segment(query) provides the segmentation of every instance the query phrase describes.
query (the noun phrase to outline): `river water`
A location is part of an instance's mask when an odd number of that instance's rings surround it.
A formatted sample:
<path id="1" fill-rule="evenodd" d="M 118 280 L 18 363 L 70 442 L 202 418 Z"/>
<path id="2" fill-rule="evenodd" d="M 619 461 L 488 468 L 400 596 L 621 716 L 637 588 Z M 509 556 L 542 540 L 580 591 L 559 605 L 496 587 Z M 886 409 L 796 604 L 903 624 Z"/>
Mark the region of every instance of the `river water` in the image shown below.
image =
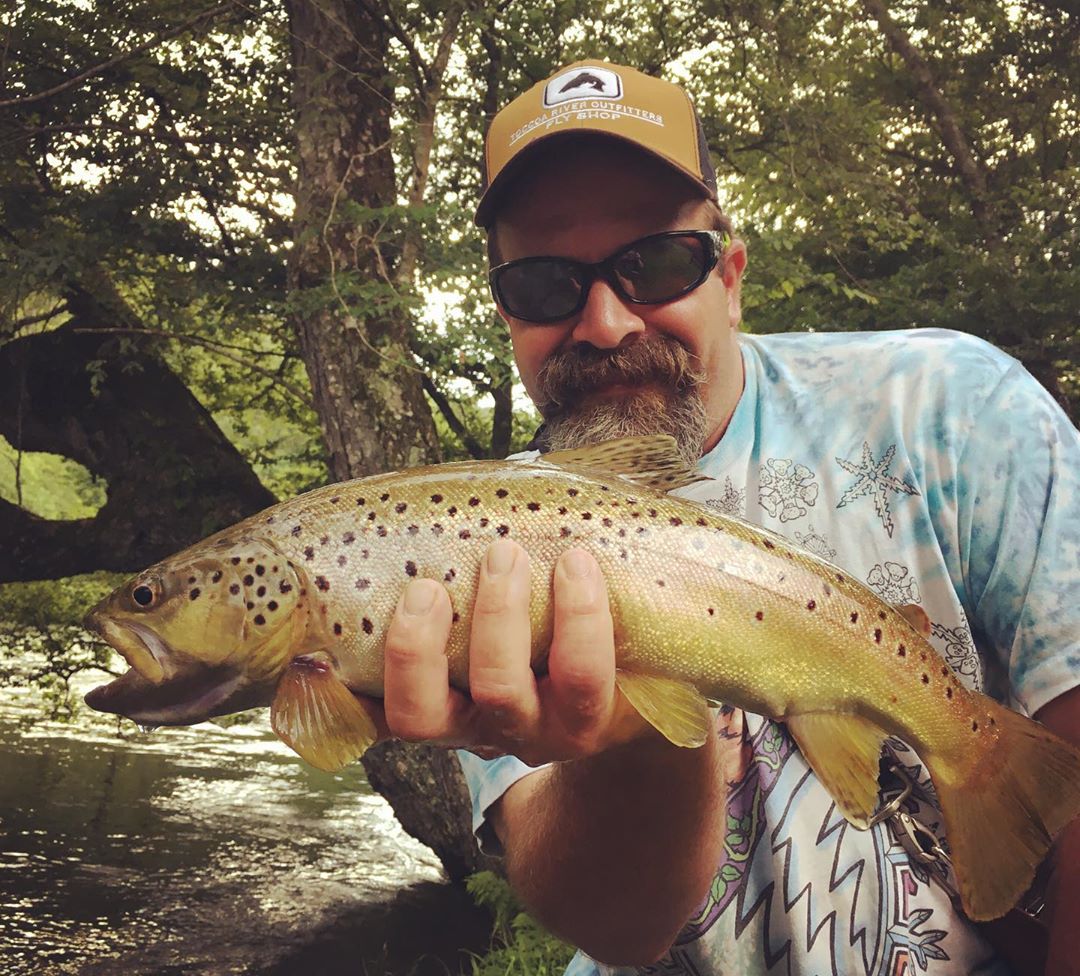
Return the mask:
<path id="1" fill-rule="evenodd" d="M 443 884 L 435 855 L 402 832 L 386 802 L 370 789 L 358 764 L 335 776 L 310 768 L 275 739 L 264 722 L 223 728 L 209 725 L 144 734 L 126 720 L 122 723 L 84 710 L 74 725 L 43 720 L 37 696 L 26 690 L 0 689 L 0 971 L 5 976 L 56 976 L 222 974 L 358 974 L 456 972 L 457 949 L 478 947 L 484 924 L 462 893 Z"/>

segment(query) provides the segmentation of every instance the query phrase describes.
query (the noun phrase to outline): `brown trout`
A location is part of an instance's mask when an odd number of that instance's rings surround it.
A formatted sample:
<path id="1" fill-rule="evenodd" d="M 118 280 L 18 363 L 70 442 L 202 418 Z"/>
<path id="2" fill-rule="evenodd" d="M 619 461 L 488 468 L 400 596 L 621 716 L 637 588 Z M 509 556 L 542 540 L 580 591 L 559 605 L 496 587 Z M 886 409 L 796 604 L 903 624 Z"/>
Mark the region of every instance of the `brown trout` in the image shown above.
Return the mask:
<path id="1" fill-rule="evenodd" d="M 382 695 L 384 634 L 404 584 L 415 576 L 444 582 L 455 610 L 448 651 L 451 682 L 467 691 L 470 620 L 480 563 L 490 542 L 506 536 L 522 543 L 532 560 L 532 667 L 542 673 L 552 631 L 551 578 L 556 557 L 572 546 L 594 554 L 607 580 L 615 632 L 619 690 L 647 721 L 680 747 L 701 746 L 712 728 L 708 702 L 722 701 L 784 722 L 806 759 L 851 824 L 866 829 L 875 811 L 882 740 L 893 734 L 911 744 L 925 763 L 938 793 L 964 910 L 975 920 L 1003 915 L 1026 889 L 1057 832 L 1080 810 L 1080 753 L 1039 724 L 965 688 L 918 629 L 918 616 L 904 615 L 845 572 L 760 527 L 717 514 L 666 492 L 701 479 L 680 460 L 669 437 L 631 438 L 527 461 L 467 462 L 420 468 L 331 485 L 269 508 L 144 571 L 91 610 L 86 625 L 122 653 L 131 670 L 87 695 L 88 705 L 151 725 L 182 724 L 269 703 L 273 729 L 300 757 L 330 771 L 358 758 L 375 739 L 374 725 L 353 694 Z"/>

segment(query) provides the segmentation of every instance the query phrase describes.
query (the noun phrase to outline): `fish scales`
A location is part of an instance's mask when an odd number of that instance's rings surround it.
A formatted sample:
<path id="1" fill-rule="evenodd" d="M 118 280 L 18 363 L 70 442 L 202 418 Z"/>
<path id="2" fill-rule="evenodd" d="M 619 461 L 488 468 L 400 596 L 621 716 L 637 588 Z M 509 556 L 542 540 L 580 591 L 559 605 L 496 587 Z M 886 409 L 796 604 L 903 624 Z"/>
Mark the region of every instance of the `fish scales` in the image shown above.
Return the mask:
<path id="1" fill-rule="evenodd" d="M 256 705 L 271 704 L 273 729 L 307 761 L 334 770 L 363 753 L 377 733 L 353 694 L 382 695 L 385 633 L 405 584 L 415 577 L 444 583 L 454 611 L 447 651 L 451 683 L 467 692 L 470 622 L 481 562 L 490 544 L 503 537 L 518 541 L 531 556 L 532 664 L 542 674 L 552 633 L 552 576 L 558 556 L 575 546 L 593 553 L 607 581 L 614 627 L 619 690 L 639 712 L 677 745 L 699 746 L 712 730 L 706 699 L 726 702 L 782 721 L 848 821 L 865 828 L 876 805 L 878 760 L 885 736 L 896 735 L 917 749 L 938 789 L 963 903 L 974 919 L 999 916 L 1023 892 L 1052 837 L 1080 809 L 1080 753 L 1038 724 L 963 686 L 925 637 L 930 623 L 918 608 L 893 608 L 845 572 L 766 530 L 710 511 L 666 492 L 696 479 L 678 459 L 669 438 L 638 438 L 522 462 L 467 462 L 392 473 L 319 489 L 260 513 L 148 569 L 102 602 L 86 620 L 133 665 L 129 673 L 88 695 L 88 704 L 151 724 L 182 724 Z"/>

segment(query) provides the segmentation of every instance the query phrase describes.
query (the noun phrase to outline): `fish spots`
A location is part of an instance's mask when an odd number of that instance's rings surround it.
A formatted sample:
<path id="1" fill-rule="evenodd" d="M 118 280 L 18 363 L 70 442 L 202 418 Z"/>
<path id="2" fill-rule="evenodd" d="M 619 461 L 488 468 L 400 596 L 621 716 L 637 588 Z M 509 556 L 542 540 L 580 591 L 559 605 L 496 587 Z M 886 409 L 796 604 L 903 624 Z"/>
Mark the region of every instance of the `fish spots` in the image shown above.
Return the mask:
<path id="1" fill-rule="evenodd" d="M 592 512 L 586 511 L 581 513 L 581 519 L 587 521 L 593 518 Z"/>
<path id="2" fill-rule="evenodd" d="M 452 615 L 452 623 L 457 623 L 461 620 L 460 612 L 454 611 Z"/>
<path id="3" fill-rule="evenodd" d="M 471 507 L 477 507 L 480 503 L 480 499 L 475 496 L 471 496 L 468 501 L 468 505 Z"/>
<path id="4" fill-rule="evenodd" d="M 837 573 L 836 576 L 836 581 L 841 584 L 845 584 L 846 580 L 843 574 Z"/>
<path id="5" fill-rule="evenodd" d="M 853 624 L 857 624 L 859 617 L 858 611 L 853 611 L 850 615 L 850 622 Z"/>
<path id="6" fill-rule="evenodd" d="M 770 540 L 766 538 L 762 538 L 761 541 L 765 548 L 771 550 L 776 548 L 775 544 Z"/>
<path id="7" fill-rule="evenodd" d="M 501 499 L 507 497 L 509 493 L 505 488 L 500 488 L 496 490 L 496 497 Z"/>
<path id="8" fill-rule="evenodd" d="M 677 527 L 683 525 L 682 519 L 676 516 L 669 517 L 669 522 L 672 526 Z"/>
<path id="9" fill-rule="evenodd" d="M 328 534 L 325 534 L 320 537 L 320 546 L 326 546 L 329 542 L 330 538 Z"/>
<path id="10" fill-rule="evenodd" d="M 376 529 L 376 535 L 381 538 L 385 538 L 388 534 L 385 526 L 380 525 Z"/>
<path id="11" fill-rule="evenodd" d="M 874 630 L 874 637 L 875 643 L 880 644 L 882 640 L 882 631 L 879 627 Z"/>
<path id="12" fill-rule="evenodd" d="M 343 628 L 341 622 L 335 622 L 333 625 L 333 631 L 336 636 L 341 636 L 343 632 Z"/>
<path id="13" fill-rule="evenodd" d="M 415 577 L 417 574 L 417 568 L 415 562 L 410 560 L 405 562 L 405 566 L 404 566 L 406 575 L 410 577 Z"/>
<path id="14" fill-rule="evenodd" d="M 374 522 L 377 516 L 374 511 L 370 511 L 367 515 L 367 521 Z"/>
<path id="15" fill-rule="evenodd" d="M 259 626 L 265 625 L 266 621 L 265 617 L 261 614 L 257 614 L 254 618 L 254 623 Z"/>
<path id="16" fill-rule="evenodd" d="M 658 587 L 662 588 L 666 586 L 666 584 L 665 580 L 661 579 L 657 579 L 656 582 L 658 586 Z"/>
<path id="17" fill-rule="evenodd" d="M 351 545 L 355 541 L 356 535 L 351 531 L 345 533 L 342 537 L 342 543 L 346 545 Z"/>
<path id="18" fill-rule="evenodd" d="M 359 497 L 356 502 L 356 504 L 359 508 L 366 505 L 366 497 Z"/>
<path id="19" fill-rule="evenodd" d="M 249 611 L 250 610 L 254 609 L 255 605 L 253 601 L 249 601 L 246 603 L 246 607 Z"/>
<path id="20" fill-rule="evenodd" d="M 478 524 L 482 528 L 486 528 L 490 524 L 490 520 L 486 517 L 481 517 Z"/>
<path id="21" fill-rule="evenodd" d="M 362 618 L 361 625 L 364 633 L 368 635 L 372 634 L 374 629 L 373 622 L 366 616 Z"/>
<path id="22" fill-rule="evenodd" d="M 223 575 L 222 571 L 218 570 L 212 575 L 211 580 L 212 583 L 217 583 L 221 580 Z"/>
<path id="23" fill-rule="evenodd" d="M 905 645 L 901 643 L 898 647 L 897 651 L 898 657 L 906 657 L 906 649 Z"/>
<path id="24" fill-rule="evenodd" d="M 418 534 L 420 530 L 418 525 L 413 524 L 408 526 L 407 531 L 408 534 L 414 536 Z"/>
<path id="25" fill-rule="evenodd" d="M 977 720 L 973 720 L 971 726 L 972 732 L 978 732 L 979 726 Z"/>
<path id="26" fill-rule="evenodd" d="M 711 607 L 707 607 L 707 612 L 709 616 L 714 616 L 715 614 L 715 608 Z"/>
<path id="27" fill-rule="evenodd" d="M 201 591 L 197 586 L 190 591 L 189 596 L 192 601 L 196 600 L 199 596 Z"/>
<path id="28" fill-rule="evenodd" d="M 398 514 L 402 514 L 406 511 L 408 507 L 407 503 L 403 501 L 396 504 L 395 507 L 395 512 Z"/>
<path id="29" fill-rule="evenodd" d="M 337 558 L 336 562 L 338 566 L 343 567 L 347 564 L 348 560 L 347 556 L 341 553 Z"/>
<path id="30" fill-rule="evenodd" d="M 330 503 L 337 505 L 340 501 L 340 495 L 336 495 L 330 498 Z"/>
<path id="31" fill-rule="evenodd" d="M 946 687 L 946 698 L 950 700 L 954 697 L 954 691 L 952 687 Z"/>
<path id="32" fill-rule="evenodd" d="M 464 529 L 458 532 L 458 537 L 463 540 L 471 538 L 471 533 L 468 529 Z"/>
<path id="33" fill-rule="evenodd" d="M 809 600 L 805 608 L 809 611 L 814 611 L 816 608 L 816 601 L 812 600 Z"/>
<path id="34" fill-rule="evenodd" d="M 358 578 L 355 582 L 355 588 L 360 591 L 366 590 L 370 587 L 371 583 L 370 579 L 366 578 Z"/>
<path id="35" fill-rule="evenodd" d="M 230 584 L 229 590 L 230 594 L 234 595 L 238 595 L 240 592 L 240 585 L 236 583 Z"/>
<path id="36" fill-rule="evenodd" d="M 241 557 L 237 557 L 233 556 L 230 561 L 232 565 L 239 565 L 241 561 Z"/>
<path id="37" fill-rule="evenodd" d="M 370 550 L 366 548 L 361 550 L 361 559 L 367 560 L 370 556 Z"/>
<path id="38" fill-rule="evenodd" d="M 266 571 L 265 566 L 261 565 L 256 565 L 255 570 L 255 574 L 258 576 L 264 576 Z"/>
<path id="39" fill-rule="evenodd" d="M 565 538 L 570 537 L 572 534 L 571 530 L 568 527 L 564 526 L 560 530 L 560 537 Z"/>
<path id="40" fill-rule="evenodd" d="M 655 518 L 659 515 L 655 508 L 651 508 L 647 511 L 650 518 Z"/>
<path id="41" fill-rule="evenodd" d="M 310 561 L 314 559 L 314 548 L 308 545 L 303 551 L 306 560 Z"/>
<path id="42" fill-rule="evenodd" d="M 443 495 L 436 493 L 430 496 L 431 502 L 435 504 L 440 504 L 443 500 Z"/>
<path id="43" fill-rule="evenodd" d="M 451 517 L 453 517 L 457 514 L 458 510 L 457 506 L 451 505 L 447 510 L 447 514 Z"/>
<path id="44" fill-rule="evenodd" d="M 505 524 L 501 524 L 496 527 L 497 534 L 501 537 L 506 537 L 510 532 L 510 526 Z"/>
<path id="45" fill-rule="evenodd" d="M 541 507 L 539 502 L 533 501 L 529 501 L 526 506 L 528 510 L 534 512 L 539 511 Z"/>
<path id="46" fill-rule="evenodd" d="M 326 592 L 330 590 L 330 581 L 324 576 L 320 575 L 315 578 L 315 582 L 318 589 L 323 592 Z"/>
<path id="47" fill-rule="evenodd" d="M 196 582 L 197 578 L 194 576 L 190 576 L 187 581 L 189 585 L 193 584 Z"/>
<path id="48" fill-rule="evenodd" d="M 275 600 L 270 600 L 267 605 L 268 611 L 272 612 L 277 610 L 279 605 Z"/>
<path id="49" fill-rule="evenodd" d="M 292 585 L 286 581 L 282 580 L 279 585 L 279 592 L 282 594 L 286 594 L 292 590 Z"/>
<path id="50" fill-rule="evenodd" d="M 245 586 L 249 587 L 254 585 L 254 578 L 252 574 L 248 574 L 243 577 L 243 582 Z"/>
<path id="51" fill-rule="evenodd" d="M 698 518 L 695 524 L 700 527 L 707 527 L 708 523 L 705 518 Z"/>
<path id="52" fill-rule="evenodd" d="M 444 531 L 444 527 L 439 523 L 434 523 L 431 528 L 432 533 L 437 536 L 442 534 Z"/>
<path id="53" fill-rule="evenodd" d="M 601 524 L 606 528 L 612 527 L 613 523 L 611 519 L 607 517 L 605 517 L 601 520 Z"/>
<path id="54" fill-rule="evenodd" d="M 878 616 L 880 620 L 885 620 L 887 616 L 886 612 L 884 611 L 879 611 Z"/>
<path id="55" fill-rule="evenodd" d="M 260 585 L 256 591 L 256 595 L 261 598 L 266 595 L 266 585 Z"/>
<path id="56" fill-rule="evenodd" d="M 567 495 L 570 497 L 577 497 L 579 494 L 579 490 L 575 488 L 569 488 L 567 491 Z"/>
<path id="57" fill-rule="evenodd" d="M 380 501 L 385 502 L 389 500 L 390 496 L 388 492 L 380 495 Z"/>
<path id="58" fill-rule="evenodd" d="M 455 578 L 457 574 L 456 568 L 450 567 L 444 575 L 444 581 L 448 583 L 452 582 Z"/>
<path id="59" fill-rule="evenodd" d="M 921 680 L 923 684 L 930 684 L 930 678 L 927 673 L 923 673 L 921 676 Z"/>
<path id="60" fill-rule="evenodd" d="M 561 516 L 565 516 L 568 511 L 567 507 L 561 505 L 558 509 L 558 514 Z"/>
<path id="61" fill-rule="evenodd" d="M 760 622 L 764 620 L 764 613 L 761 609 L 755 612 L 755 619 Z"/>

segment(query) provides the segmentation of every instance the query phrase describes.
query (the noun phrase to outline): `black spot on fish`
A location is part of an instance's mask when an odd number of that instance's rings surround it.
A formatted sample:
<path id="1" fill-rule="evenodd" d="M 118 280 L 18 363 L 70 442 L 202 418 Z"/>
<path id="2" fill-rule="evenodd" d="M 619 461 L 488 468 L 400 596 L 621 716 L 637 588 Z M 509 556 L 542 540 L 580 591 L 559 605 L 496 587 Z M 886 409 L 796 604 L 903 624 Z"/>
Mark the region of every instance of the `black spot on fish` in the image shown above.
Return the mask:
<path id="1" fill-rule="evenodd" d="M 333 631 L 335 635 L 339 636 L 343 633 L 343 628 L 340 622 L 335 622 L 333 625 Z"/>
<path id="2" fill-rule="evenodd" d="M 510 493 L 506 489 L 502 488 L 496 489 L 496 496 L 501 499 L 506 497 Z"/>
<path id="3" fill-rule="evenodd" d="M 560 537 L 565 538 L 569 537 L 572 534 L 570 529 L 564 526 L 560 530 Z"/>
<path id="4" fill-rule="evenodd" d="M 236 565 L 240 564 L 241 560 L 240 557 L 232 557 L 231 561 L 232 565 Z"/>
<path id="5" fill-rule="evenodd" d="M 845 581 L 845 577 L 841 574 L 837 573 L 839 574 L 836 574 L 836 579 L 838 583 L 843 584 Z"/>
<path id="6" fill-rule="evenodd" d="M 712 607 L 708 607 L 707 611 L 710 616 L 713 616 L 715 613 L 715 609 Z"/>
<path id="7" fill-rule="evenodd" d="M 431 497 L 431 501 L 436 504 L 442 503 L 444 497 L 440 494 L 432 494 Z"/>
<path id="8" fill-rule="evenodd" d="M 356 502 L 356 505 L 359 507 L 366 505 L 366 498 L 362 497 L 359 497 Z"/>
<path id="9" fill-rule="evenodd" d="M 376 512 L 372 511 L 367 514 L 367 521 L 374 521 L 376 518 Z"/>
<path id="10" fill-rule="evenodd" d="M 611 518 L 606 517 L 602 519 L 602 525 L 606 528 L 612 527 L 613 523 Z"/>
<path id="11" fill-rule="evenodd" d="M 222 571 L 216 571 L 213 575 L 211 579 L 211 583 L 216 583 L 220 581 L 223 575 Z"/>
<path id="12" fill-rule="evenodd" d="M 586 512 L 581 513 L 581 518 L 584 520 L 591 520 L 593 516 L 591 512 L 586 511 Z"/>
<path id="13" fill-rule="evenodd" d="M 321 575 L 316 577 L 315 582 L 318 589 L 324 592 L 329 591 L 330 587 L 330 581 L 324 576 Z"/>
<path id="14" fill-rule="evenodd" d="M 808 611 L 812 611 L 816 609 L 816 601 L 811 600 L 807 603 L 806 607 Z"/>
<path id="15" fill-rule="evenodd" d="M 246 607 L 249 611 L 250 610 L 254 609 L 255 605 L 254 602 L 249 601 L 246 603 Z"/>
<path id="16" fill-rule="evenodd" d="M 330 538 L 329 535 L 324 534 L 324 535 L 320 537 L 320 545 L 324 546 L 328 544 Z"/>
<path id="17" fill-rule="evenodd" d="M 343 544 L 348 545 L 352 544 L 355 540 L 355 534 L 351 531 L 345 533 L 342 538 Z"/>
<path id="18" fill-rule="evenodd" d="M 193 588 L 190 592 L 189 596 L 192 601 L 197 599 L 201 592 L 199 588 Z"/>
<path id="19" fill-rule="evenodd" d="M 560 506 L 558 509 L 558 515 L 567 515 L 568 509 L 564 506 Z"/>
<path id="20" fill-rule="evenodd" d="M 665 587 L 666 583 L 663 579 L 657 579 L 656 582 L 658 586 L 662 588 Z"/>
<path id="21" fill-rule="evenodd" d="M 333 504 L 338 504 L 340 501 L 340 496 L 336 495 L 330 499 L 330 503 Z"/>
<path id="22" fill-rule="evenodd" d="M 385 526 L 379 525 L 376 530 L 377 537 L 387 537 L 387 530 Z"/>
<path id="23" fill-rule="evenodd" d="M 362 620 L 362 628 L 365 634 L 370 635 L 373 631 L 373 623 L 369 618 L 365 617 Z"/>
<path id="24" fill-rule="evenodd" d="M 763 611 L 760 610 L 755 613 L 755 619 L 759 621 L 763 620 L 764 615 Z"/>
<path id="25" fill-rule="evenodd" d="M 658 513 L 656 509 L 650 509 L 649 508 L 648 513 L 651 518 L 656 518 Z"/>
<path id="26" fill-rule="evenodd" d="M 279 585 L 279 592 L 282 594 L 286 594 L 292 590 L 292 585 L 286 581 L 282 580 Z"/>
<path id="27" fill-rule="evenodd" d="M 240 587 L 239 584 L 234 583 L 229 586 L 229 592 L 233 595 L 238 595 L 240 591 Z"/>
<path id="28" fill-rule="evenodd" d="M 902 657 L 906 657 L 906 648 L 904 644 L 899 644 L 897 652 L 898 656 Z"/>
<path id="29" fill-rule="evenodd" d="M 268 516 L 265 520 L 266 524 L 273 524 L 275 521 L 275 516 L 270 515 L 272 516 Z"/>
<path id="30" fill-rule="evenodd" d="M 882 637 L 882 632 L 880 628 L 874 630 L 874 638 L 876 643 L 880 644 Z"/>
<path id="31" fill-rule="evenodd" d="M 406 502 L 399 502 L 395 507 L 395 512 L 401 514 L 406 511 L 408 506 Z"/>
<path id="32" fill-rule="evenodd" d="M 509 534 L 510 530 L 509 526 L 505 524 L 500 524 L 496 529 L 498 536 L 504 537 Z"/>
<path id="33" fill-rule="evenodd" d="M 469 498 L 468 503 L 470 507 L 477 507 L 480 503 L 480 499 L 475 496 Z"/>
<path id="34" fill-rule="evenodd" d="M 265 596 L 266 592 L 266 587 L 261 585 L 256 589 L 256 595 L 261 598 Z"/>
<path id="35" fill-rule="evenodd" d="M 195 583 L 197 578 L 194 576 L 190 576 L 187 581 L 189 585 L 193 584 Z"/>
<path id="36" fill-rule="evenodd" d="M 452 623 L 458 623 L 460 620 L 460 613 L 455 611 L 452 615 Z"/>
<path id="37" fill-rule="evenodd" d="M 943 677 L 947 677 L 949 673 L 947 666 L 943 666 L 941 669 L 941 674 Z"/>
<path id="38" fill-rule="evenodd" d="M 922 673 L 921 679 L 923 684 L 929 684 L 930 678 L 928 674 Z"/>
<path id="39" fill-rule="evenodd" d="M 249 587 L 254 584 L 254 577 L 249 574 L 243 577 L 243 581 L 244 585 Z"/>
<path id="40" fill-rule="evenodd" d="M 370 550 L 365 548 L 361 550 L 361 558 L 365 560 L 369 558 L 370 554 Z"/>
<path id="41" fill-rule="evenodd" d="M 770 540 L 764 537 L 761 541 L 765 548 L 771 550 L 776 548 L 775 544 Z"/>
<path id="42" fill-rule="evenodd" d="M 617 533 L 618 537 L 622 538 L 626 538 L 627 531 L 624 527 L 620 527 Z"/>
<path id="43" fill-rule="evenodd" d="M 345 566 L 347 563 L 347 558 L 343 553 L 337 557 L 337 564 L 340 566 Z"/>
<path id="44" fill-rule="evenodd" d="M 479 520 L 479 526 L 482 528 L 486 528 L 490 524 L 490 520 L 486 517 L 481 517 Z"/>
<path id="45" fill-rule="evenodd" d="M 444 529 L 442 525 L 438 523 L 432 524 L 431 530 L 434 535 L 440 535 L 443 533 Z"/>
<path id="46" fill-rule="evenodd" d="M 859 615 L 857 611 L 853 611 L 850 616 L 850 621 L 852 624 L 857 623 Z"/>
<path id="47" fill-rule="evenodd" d="M 274 600 L 270 600 L 267 605 L 267 609 L 272 612 L 278 610 L 278 603 Z"/>
<path id="48" fill-rule="evenodd" d="M 672 526 L 682 526 L 682 519 L 676 516 L 672 516 L 674 517 L 670 517 L 669 521 Z"/>
<path id="49" fill-rule="evenodd" d="M 975 719 L 972 722 L 972 731 L 977 733 L 978 729 L 978 723 Z"/>
<path id="50" fill-rule="evenodd" d="M 946 687 L 946 695 L 947 699 L 953 699 L 953 687 Z"/>
<path id="51" fill-rule="evenodd" d="M 304 554 L 305 558 L 309 561 L 313 560 L 314 556 L 314 551 L 313 547 L 309 546 L 304 549 Z"/>
<path id="52" fill-rule="evenodd" d="M 355 588 L 361 591 L 368 589 L 370 586 L 370 580 L 367 578 L 358 578 L 355 583 Z"/>
<path id="53" fill-rule="evenodd" d="M 468 529 L 464 529 L 459 532 L 459 539 L 468 539 L 471 537 L 471 533 Z"/>
<path id="54" fill-rule="evenodd" d="M 574 488 L 571 488 L 567 490 L 568 497 L 576 497 L 579 493 L 578 489 Z"/>
<path id="55" fill-rule="evenodd" d="M 527 509 L 534 512 L 540 510 L 540 503 L 533 501 L 527 504 Z"/>
<path id="56" fill-rule="evenodd" d="M 707 520 L 703 518 L 696 519 L 696 525 L 700 527 L 707 527 Z"/>
<path id="57" fill-rule="evenodd" d="M 411 577 L 415 577 L 417 573 L 417 568 L 415 562 L 410 560 L 405 562 L 405 572 L 407 576 Z"/>
<path id="58" fill-rule="evenodd" d="M 259 614 L 254 617 L 254 624 L 261 626 L 265 624 L 265 617 L 261 614 Z"/>
<path id="59" fill-rule="evenodd" d="M 886 619 L 887 615 L 885 611 L 879 611 L 878 615 L 879 619 L 884 620 Z"/>
<path id="60" fill-rule="evenodd" d="M 456 576 L 456 569 L 450 567 L 444 575 L 444 581 L 448 583 L 452 581 Z"/>
<path id="61" fill-rule="evenodd" d="M 407 533 L 410 535 L 415 535 L 419 533 L 419 526 L 414 524 L 407 527 Z"/>
<path id="62" fill-rule="evenodd" d="M 633 511 L 630 513 L 632 518 L 639 518 L 642 516 L 641 515 L 640 511 Z"/>
<path id="63" fill-rule="evenodd" d="M 458 511 L 457 506 L 451 505 L 447 511 L 448 515 L 452 517 L 456 515 Z"/>
<path id="64" fill-rule="evenodd" d="M 249 565 L 250 564 L 254 563 L 254 557 L 248 557 L 246 561 Z"/>
<path id="65" fill-rule="evenodd" d="M 383 493 L 380 497 L 380 501 L 385 502 L 389 499 L 390 496 L 389 493 Z"/>

